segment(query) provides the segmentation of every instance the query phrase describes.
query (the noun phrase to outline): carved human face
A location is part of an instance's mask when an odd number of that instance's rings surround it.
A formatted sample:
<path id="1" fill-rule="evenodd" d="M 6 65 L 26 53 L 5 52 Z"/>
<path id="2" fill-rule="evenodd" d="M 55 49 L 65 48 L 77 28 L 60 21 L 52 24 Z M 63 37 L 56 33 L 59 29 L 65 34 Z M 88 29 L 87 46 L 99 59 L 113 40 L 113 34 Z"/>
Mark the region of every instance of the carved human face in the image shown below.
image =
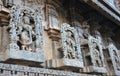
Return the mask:
<path id="1" fill-rule="evenodd" d="M 83 29 L 89 29 L 89 25 L 88 24 L 85 20 L 83 23 Z"/>
<path id="2" fill-rule="evenodd" d="M 30 24 L 30 20 L 28 16 L 24 16 L 24 23 L 29 24 Z"/>
<path id="3" fill-rule="evenodd" d="M 70 32 L 68 32 L 68 37 L 72 37 L 72 33 Z"/>
<path id="4" fill-rule="evenodd" d="M 97 47 L 97 43 L 93 42 L 93 47 L 96 48 Z"/>

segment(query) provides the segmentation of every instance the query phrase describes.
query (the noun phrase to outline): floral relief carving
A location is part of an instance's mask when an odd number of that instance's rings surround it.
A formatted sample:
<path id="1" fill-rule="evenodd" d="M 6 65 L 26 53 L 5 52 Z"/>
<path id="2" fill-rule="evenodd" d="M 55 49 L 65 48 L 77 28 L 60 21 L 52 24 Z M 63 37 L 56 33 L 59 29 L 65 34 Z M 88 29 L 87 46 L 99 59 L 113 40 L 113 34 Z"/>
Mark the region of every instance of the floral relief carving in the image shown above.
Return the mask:
<path id="1" fill-rule="evenodd" d="M 65 65 L 67 65 L 77 67 L 83 67 L 83 60 L 82 56 L 81 51 L 79 40 L 79 36 L 77 35 L 76 28 L 75 30 L 73 26 L 72 28 L 69 24 L 66 23 L 63 23 L 61 27 L 61 38 L 62 36 L 61 40 L 62 39 L 63 57 L 64 61 L 63 61 Z M 74 62 L 76 63 L 73 63 Z"/>
<path id="2" fill-rule="evenodd" d="M 41 15 L 40 15 L 38 11 L 37 13 L 37 9 L 32 9 L 28 7 L 24 6 L 14 6 L 11 10 L 11 18 L 9 28 L 10 26 L 10 35 L 11 33 L 10 37 L 11 43 L 10 43 L 12 47 L 14 43 L 14 46 L 18 47 L 19 50 L 34 51 L 35 53 L 35 51 L 37 52 L 41 50 L 42 48 L 42 31 L 43 31 L 41 19 L 42 19 Z M 11 47 L 13 48 L 11 49 L 17 49 L 15 48 Z"/>

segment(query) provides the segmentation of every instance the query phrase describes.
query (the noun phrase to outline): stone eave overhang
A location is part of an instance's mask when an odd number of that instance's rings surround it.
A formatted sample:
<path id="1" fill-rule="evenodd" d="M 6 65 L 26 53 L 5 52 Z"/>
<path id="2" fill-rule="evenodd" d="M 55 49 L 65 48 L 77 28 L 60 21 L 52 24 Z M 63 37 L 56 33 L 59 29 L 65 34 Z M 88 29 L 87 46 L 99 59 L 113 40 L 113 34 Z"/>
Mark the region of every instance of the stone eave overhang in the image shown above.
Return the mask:
<path id="1" fill-rule="evenodd" d="M 120 11 L 116 8 L 109 4 L 111 3 L 106 0 L 84 0 L 85 2 L 100 12 L 108 18 L 117 24 L 120 25 Z"/>

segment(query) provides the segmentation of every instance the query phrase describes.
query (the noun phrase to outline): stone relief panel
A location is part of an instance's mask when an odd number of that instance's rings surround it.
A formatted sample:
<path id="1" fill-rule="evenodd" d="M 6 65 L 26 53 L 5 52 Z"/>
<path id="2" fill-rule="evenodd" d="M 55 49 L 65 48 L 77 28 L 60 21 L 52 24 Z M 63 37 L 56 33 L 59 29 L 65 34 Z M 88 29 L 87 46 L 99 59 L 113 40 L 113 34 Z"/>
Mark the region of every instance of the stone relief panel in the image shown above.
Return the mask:
<path id="1" fill-rule="evenodd" d="M 112 61 L 112 65 L 115 73 L 115 75 L 120 75 L 120 62 L 119 51 L 115 46 L 115 45 L 111 43 L 112 44 L 109 44 L 108 48 L 111 61 Z"/>
<path id="2" fill-rule="evenodd" d="M 41 14 L 36 10 L 38 9 L 33 9 L 26 6 L 13 6 L 11 9 L 11 14 L 10 12 L 11 17 L 9 26 L 9 30 L 10 42 L 9 47 L 6 52 L 6 55 L 8 52 L 7 58 L 5 58 L 5 60 L 11 58 L 16 59 L 31 60 L 29 61 L 43 62 L 44 60 L 44 54 L 42 48 L 42 44 L 43 42 L 42 35 L 43 37 L 42 32 L 43 32 L 42 23 L 41 18 L 42 20 Z"/>
<path id="3" fill-rule="evenodd" d="M 105 67 L 104 59 L 102 47 L 102 41 L 99 39 L 92 37 L 94 36 L 89 36 L 88 39 L 88 46 L 89 50 L 88 51 L 86 50 L 85 49 L 86 53 L 85 55 L 86 59 L 90 59 L 87 61 L 90 61 L 86 64 L 88 65 L 84 68 L 84 71 L 89 72 L 105 73 L 107 72 L 106 68 Z M 89 63 L 89 66 L 88 64 Z M 89 69 L 86 69 L 87 68 Z"/>
<path id="4" fill-rule="evenodd" d="M 25 7 L 19 7 L 19 9 L 14 8 L 14 7 L 12 8 L 10 24 L 9 27 L 10 25 L 10 31 L 11 35 L 10 40 L 11 38 L 11 42 L 12 44 L 14 40 L 14 42 L 18 48 L 16 49 L 30 51 L 35 52 L 33 51 L 39 52 L 40 50 L 41 48 L 42 50 L 42 33 L 43 29 L 42 31 L 41 17 L 38 12 L 37 12 L 34 10 L 24 6 Z"/>
<path id="5" fill-rule="evenodd" d="M 98 44 L 99 42 L 97 44 L 97 40 L 91 37 L 92 38 L 89 38 L 90 43 L 89 41 L 90 45 L 89 43 L 91 54 L 92 58 L 91 56 L 92 60 L 93 66 L 99 67 L 103 67 L 103 61 L 101 57 L 101 56 L 100 52 L 101 54 L 100 49 L 102 52 L 102 48 L 100 46 L 102 45 Z"/>
<path id="6" fill-rule="evenodd" d="M 83 59 L 81 54 L 81 50 L 79 40 L 79 38 L 76 31 L 73 27 L 70 27 L 70 25 L 66 23 L 65 23 L 61 26 L 61 30 L 62 42 L 63 54 L 64 54 L 63 58 L 64 60 L 64 64 L 67 65 L 81 67 L 83 67 Z"/>

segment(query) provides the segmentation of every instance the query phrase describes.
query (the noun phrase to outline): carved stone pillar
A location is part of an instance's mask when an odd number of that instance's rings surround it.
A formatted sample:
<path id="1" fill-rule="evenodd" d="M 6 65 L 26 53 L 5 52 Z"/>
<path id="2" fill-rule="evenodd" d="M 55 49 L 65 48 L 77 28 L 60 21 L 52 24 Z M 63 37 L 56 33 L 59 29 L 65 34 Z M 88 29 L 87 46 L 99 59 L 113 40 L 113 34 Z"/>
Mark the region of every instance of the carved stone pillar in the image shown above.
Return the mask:
<path id="1" fill-rule="evenodd" d="M 57 63 L 56 58 L 56 56 L 58 52 L 57 48 L 61 46 L 59 46 L 61 37 L 60 36 L 60 28 L 59 15 L 57 14 L 59 14 L 57 10 L 57 6 L 52 5 L 51 3 L 52 1 L 49 2 L 48 0 L 48 3 L 46 5 L 46 19 L 45 19 L 48 23 L 45 27 L 46 33 L 47 31 L 48 36 L 51 40 L 52 41 L 51 45 L 52 43 L 52 51 L 53 57 L 52 61 L 54 58 L 54 61 L 51 65 L 51 60 L 47 60 L 48 65 L 46 65 L 50 68 L 51 67 L 53 68 L 54 67 L 55 69 L 56 65 L 56 61 Z M 52 64 L 54 66 L 51 66 Z"/>
<path id="2" fill-rule="evenodd" d="M 10 13 L 9 9 L 8 9 L 3 6 L 1 6 L 0 11 L 0 61 L 4 59 L 4 57 L 3 57 L 6 49 L 8 48 L 7 44 L 9 44 L 9 37 L 8 32 L 9 18 L 9 13 Z"/>
<path id="3" fill-rule="evenodd" d="M 46 4 L 46 20 L 48 21 L 48 25 L 46 27 L 45 25 L 45 30 L 47 30 L 49 37 L 50 38 L 54 41 L 58 41 L 60 38 L 60 31 L 59 18 L 58 12 L 56 10 L 55 6 L 54 6 L 50 4 Z"/>
<path id="4" fill-rule="evenodd" d="M 2 27 L 0 25 L 0 53 L 2 50 Z"/>

